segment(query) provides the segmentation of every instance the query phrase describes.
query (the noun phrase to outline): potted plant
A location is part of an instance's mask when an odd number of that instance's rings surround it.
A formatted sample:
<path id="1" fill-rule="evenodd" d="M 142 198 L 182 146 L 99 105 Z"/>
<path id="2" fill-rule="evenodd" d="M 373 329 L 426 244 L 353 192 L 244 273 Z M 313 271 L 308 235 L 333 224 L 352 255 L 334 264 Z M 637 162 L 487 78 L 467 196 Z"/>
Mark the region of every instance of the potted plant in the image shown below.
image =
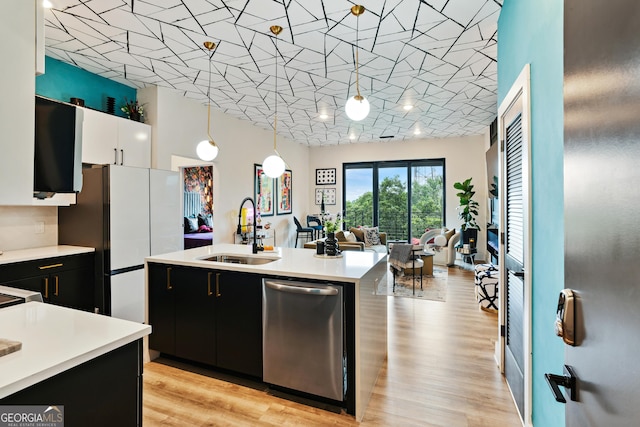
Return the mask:
<path id="1" fill-rule="evenodd" d="M 462 182 L 457 182 L 452 186 L 460 192 L 456 194 L 459 198 L 458 216 L 463 222 L 461 226 L 461 240 L 462 244 L 469 244 L 471 239 L 473 239 L 474 244 L 470 246 L 474 247 L 477 240 L 477 234 L 480 229 L 476 222 L 476 217 L 478 214 L 479 203 L 472 198 L 476 194 L 473 190 L 474 186 L 471 182 L 473 178 L 469 178 Z"/>

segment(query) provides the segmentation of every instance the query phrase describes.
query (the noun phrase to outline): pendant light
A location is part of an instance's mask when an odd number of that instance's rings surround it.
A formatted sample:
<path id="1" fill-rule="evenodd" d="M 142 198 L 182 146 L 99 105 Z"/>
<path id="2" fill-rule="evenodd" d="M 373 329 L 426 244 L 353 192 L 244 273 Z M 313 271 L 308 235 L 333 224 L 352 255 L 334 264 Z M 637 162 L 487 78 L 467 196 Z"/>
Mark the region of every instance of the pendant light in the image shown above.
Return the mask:
<path id="1" fill-rule="evenodd" d="M 359 87 L 358 41 L 359 21 L 358 17 L 366 11 L 363 5 L 354 5 L 351 9 L 351 13 L 356 16 L 357 21 L 355 58 L 356 88 L 357 94 L 348 100 L 345 106 L 345 112 L 350 119 L 354 121 L 360 121 L 368 116 L 370 109 L 370 105 L 367 99 L 360 94 Z"/>
<path id="2" fill-rule="evenodd" d="M 265 174 L 272 178 L 276 178 L 282 175 L 285 169 L 285 163 L 278 153 L 276 144 L 277 134 L 277 83 L 278 79 L 277 66 L 277 57 L 278 53 L 277 46 L 277 37 L 282 30 L 282 27 L 275 25 L 270 27 L 270 31 L 276 36 L 275 49 L 276 49 L 275 60 L 275 85 L 274 98 L 275 102 L 274 125 L 274 150 L 275 154 L 268 156 L 263 162 L 262 166 Z"/>
<path id="3" fill-rule="evenodd" d="M 211 161 L 217 157 L 219 150 L 210 133 L 211 111 L 211 99 L 210 95 L 211 77 L 211 62 L 213 54 L 213 50 L 216 46 L 214 42 L 207 41 L 203 43 L 205 47 L 210 52 L 209 57 L 209 65 L 208 88 L 207 92 L 208 104 L 208 117 L 207 128 L 208 140 L 201 141 L 197 146 L 196 151 L 199 158 L 204 161 Z"/>

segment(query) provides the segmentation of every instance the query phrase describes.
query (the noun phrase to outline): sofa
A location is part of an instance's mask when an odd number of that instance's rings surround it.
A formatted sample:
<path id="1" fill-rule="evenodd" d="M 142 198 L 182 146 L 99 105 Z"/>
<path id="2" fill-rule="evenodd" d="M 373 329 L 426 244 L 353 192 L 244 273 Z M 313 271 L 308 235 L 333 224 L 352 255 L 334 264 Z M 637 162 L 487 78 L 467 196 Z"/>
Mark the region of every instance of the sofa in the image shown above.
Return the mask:
<path id="1" fill-rule="evenodd" d="M 349 231 L 339 231 L 335 233 L 337 241 L 338 241 L 339 249 L 343 251 L 347 250 L 360 251 L 371 251 L 386 254 L 388 253 L 387 238 L 387 234 L 384 232 L 378 232 L 380 244 L 367 245 L 365 237 L 365 229 L 351 227 Z M 319 240 L 325 240 L 325 238 L 305 243 L 303 248 L 316 249 L 316 242 Z"/>
<path id="2" fill-rule="evenodd" d="M 456 247 L 459 243 L 461 235 L 462 234 L 454 229 L 450 230 L 446 228 L 434 229 L 426 231 L 420 238 L 419 244 L 424 246 L 426 250 L 434 253 L 433 264 L 450 266 L 455 264 L 456 256 Z M 444 236 L 444 240 L 439 237 L 437 236 Z M 436 244 L 436 239 L 438 244 Z"/>

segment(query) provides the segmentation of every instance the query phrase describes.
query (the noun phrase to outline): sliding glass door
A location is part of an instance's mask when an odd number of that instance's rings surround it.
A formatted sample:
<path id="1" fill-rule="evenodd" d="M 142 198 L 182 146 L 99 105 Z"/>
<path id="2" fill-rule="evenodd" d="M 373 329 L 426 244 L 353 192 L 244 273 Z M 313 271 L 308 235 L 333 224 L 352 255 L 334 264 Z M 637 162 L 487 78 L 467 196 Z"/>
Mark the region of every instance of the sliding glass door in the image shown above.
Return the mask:
<path id="1" fill-rule="evenodd" d="M 407 241 L 417 241 L 426 228 L 439 228 L 443 224 L 444 202 L 444 159 L 428 160 L 420 160 L 385 162 L 357 163 L 344 164 L 344 187 L 345 227 L 358 226 L 377 226 L 387 234 L 388 240 Z"/>
<path id="2" fill-rule="evenodd" d="M 360 165 L 344 170 L 344 198 L 343 205 L 345 208 L 345 215 L 344 220 L 346 228 L 362 226 L 371 226 L 374 222 L 373 193 L 373 169 L 371 164 L 358 164 Z"/>
<path id="3" fill-rule="evenodd" d="M 408 179 L 407 166 L 400 164 L 390 164 L 382 163 L 378 165 L 378 198 L 377 202 L 378 220 L 377 224 L 379 227 L 380 231 L 386 231 L 388 240 L 407 240 L 409 225 L 409 209 L 408 200 L 409 189 L 407 185 Z"/>

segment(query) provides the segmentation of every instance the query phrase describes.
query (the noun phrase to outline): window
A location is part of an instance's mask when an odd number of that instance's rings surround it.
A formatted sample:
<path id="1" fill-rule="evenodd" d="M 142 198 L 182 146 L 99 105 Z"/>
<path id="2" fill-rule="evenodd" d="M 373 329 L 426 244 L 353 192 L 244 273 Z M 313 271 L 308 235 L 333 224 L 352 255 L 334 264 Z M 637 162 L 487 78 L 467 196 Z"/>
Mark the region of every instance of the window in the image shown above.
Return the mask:
<path id="1" fill-rule="evenodd" d="M 388 240 L 417 241 L 426 228 L 442 228 L 445 202 L 444 193 L 444 159 L 418 160 L 386 162 L 352 163 L 344 164 L 344 219 L 346 228 L 354 226 L 379 226 L 380 230 L 387 233 Z"/>

